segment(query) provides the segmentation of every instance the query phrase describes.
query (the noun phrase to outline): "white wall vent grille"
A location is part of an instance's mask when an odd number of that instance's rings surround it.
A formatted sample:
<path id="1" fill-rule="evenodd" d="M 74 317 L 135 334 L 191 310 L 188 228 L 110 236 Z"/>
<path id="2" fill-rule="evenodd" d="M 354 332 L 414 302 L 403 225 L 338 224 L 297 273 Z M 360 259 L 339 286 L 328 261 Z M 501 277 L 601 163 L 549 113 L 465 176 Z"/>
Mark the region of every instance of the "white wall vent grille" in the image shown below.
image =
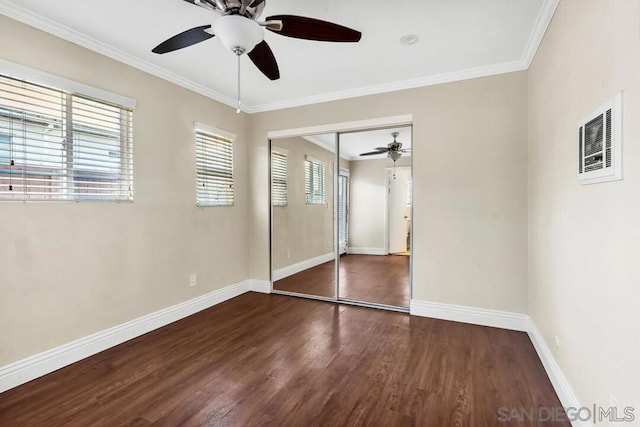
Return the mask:
<path id="1" fill-rule="evenodd" d="M 606 104 L 579 122 L 578 179 L 582 184 L 589 184 L 622 179 L 621 145 L 622 133 L 621 107 L 622 96 L 620 92 L 611 102 Z"/>

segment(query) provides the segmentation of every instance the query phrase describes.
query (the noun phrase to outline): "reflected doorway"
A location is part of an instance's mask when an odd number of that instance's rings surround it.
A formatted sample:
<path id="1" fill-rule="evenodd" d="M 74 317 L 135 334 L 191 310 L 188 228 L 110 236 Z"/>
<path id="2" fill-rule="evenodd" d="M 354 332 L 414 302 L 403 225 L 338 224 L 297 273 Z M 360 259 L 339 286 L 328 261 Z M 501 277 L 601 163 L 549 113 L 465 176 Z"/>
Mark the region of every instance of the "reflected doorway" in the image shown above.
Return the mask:
<path id="1" fill-rule="evenodd" d="M 410 256 L 410 227 L 411 205 L 410 193 L 411 183 L 411 167 L 399 167 L 397 168 L 387 168 L 387 178 L 388 192 L 387 205 L 388 231 L 387 235 L 388 241 L 387 245 L 389 254 Z"/>

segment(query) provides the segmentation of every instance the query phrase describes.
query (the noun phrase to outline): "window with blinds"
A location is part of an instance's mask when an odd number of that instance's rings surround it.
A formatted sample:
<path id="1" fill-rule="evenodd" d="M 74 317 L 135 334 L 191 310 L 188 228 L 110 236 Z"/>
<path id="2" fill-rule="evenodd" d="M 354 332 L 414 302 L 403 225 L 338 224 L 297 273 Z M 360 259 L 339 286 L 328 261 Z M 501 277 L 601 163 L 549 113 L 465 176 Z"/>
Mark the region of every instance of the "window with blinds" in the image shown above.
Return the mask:
<path id="1" fill-rule="evenodd" d="M 109 200 L 128 201 L 133 199 L 132 130 L 132 110 L 124 107 L 63 90 L 44 86 L 0 75 L 0 200 Z"/>
<path id="2" fill-rule="evenodd" d="M 308 158 L 305 161 L 305 182 L 306 204 L 326 204 L 326 176 L 325 165 L 322 163 Z"/>
<path id="3" fill-rule="evenodd" d="M 285 152 L 273 149 L 271 155 L 271 174 L 272 196 L 272 202 L 274 206 L 287 206 L 287 200 L 287 155 Z"/>
<path id="4" fill-rule="evenodd" d="M 233 140 L 229 138 L 196 128 L 196 156 L 197 186 L 196 197 L 198 206 L 232 206 L 234 202 L 233 157 Z"/>

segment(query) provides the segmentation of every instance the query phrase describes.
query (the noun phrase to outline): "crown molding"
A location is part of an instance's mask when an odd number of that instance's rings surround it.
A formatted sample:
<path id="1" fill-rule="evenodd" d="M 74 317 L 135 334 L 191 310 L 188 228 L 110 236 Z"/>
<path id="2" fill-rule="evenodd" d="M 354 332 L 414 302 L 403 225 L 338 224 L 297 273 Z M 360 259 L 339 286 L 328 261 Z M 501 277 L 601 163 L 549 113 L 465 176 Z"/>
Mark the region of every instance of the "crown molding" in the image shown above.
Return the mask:
<path id="1" fill-rule="evenodd" d="M 302 138 L 313 144 L 314 144 L 332 153 L 335 153 L 335 146 L 328 143 L 322 139 L 317 135 L 309 135 L 307 136 L 302 136 Z M 340 156 L 342 159 L 350 161 L 354 159 L 353 158 L 341 152 Z"/>
<path id="2" fill-rule="evenodd" d="M 335 153 L 335 145 L 328 143 L 316 135 L 311 135 L 307 136 L 303 136 L 302 138 L 313 144 L 314 144 L 332 153 Z"/>
<path id="3" fill-rule="evenodd" d="M 522 60 L 452 72 L 378 85 L 369 86 L 324 94 L 270 103 L 247 106 L 244 107 L 248 113 L 258 113 L 327 102 L 378 94 L 398 91 L 446 83 L 525 70 Z"/>
<path id="4" fill-rule="evenodd" d="M 530 65 L 559 4 L 560 0 L 544 0 L 522 58 L 515 61 L 479 67 L 385 84 L 375 85 L 270 103 L 243 106 L 242 110 L 250 114 L 296 107 L 416 88 L 526 70 Z M 7 0 L 0 0 L 0 13 L 21 22 L 133 67 L 234 108 L 236 107 L 236 100 L 168 70 L 143 60 L 47 18 L 34 13 Z"/>
<path id="5" fill-rule="evenodd" d="M 525 51 L 522 58 L 522 63 L 527 70 L 533 61 L 534 58 L 555 13 L 560 2 L 560 0 L 545 0 L 540 10 L 534 26 L 534 28 L 530 35 Z"/>
<path id="6" fill-rule="evenodd" d="M 278 102 L 246 106 L 247 113 L 257 113 L 333 101 L 410 89 L 483 77 L 527 70 L 530 66 L 541 43 L 559 4 L 560 0 L 544 0 L 529 38 L 524 53 L 520 60 L 447 73 L 390 83 L 359 88 L 319 95 Z"/>
<path id="7" fill-rule="evenodd" d="M 235 99 L 227 96 L 198 83 L 194 82 L 168 70 L 138 58 L 130 54 L 95 39 L 52 20 L 32 12 L 7 0 L 0 0 L 0 14 L 38 29 L 103 55 L 180 86 L 229 106 L 235 108 L 237 103 Z"/>

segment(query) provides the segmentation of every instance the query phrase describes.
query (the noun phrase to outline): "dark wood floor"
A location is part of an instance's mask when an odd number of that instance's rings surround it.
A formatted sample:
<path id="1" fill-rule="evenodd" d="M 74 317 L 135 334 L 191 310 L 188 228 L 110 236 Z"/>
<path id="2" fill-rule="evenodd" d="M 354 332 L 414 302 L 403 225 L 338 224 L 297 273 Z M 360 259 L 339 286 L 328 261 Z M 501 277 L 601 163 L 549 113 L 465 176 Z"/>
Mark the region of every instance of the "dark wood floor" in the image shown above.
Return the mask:
<path id="1" fill-rule="evenodd" d="M 403 307 L 408 307 L 410 302 L 409 273 L 409 267 L 410 257 L 399 255 L 381 256 L 361 255 L 342 255 L 340 259 L 340 298 L 377 303 Z M 274 282 L 274 289 L 319 296 L 333 297 L 335 293 L 335 278 L 334 261 L 331 261 Z"/>
<path id="2" fill-rule="evenodd" d="M 0 426 L 55 426 L 184 425 L 201 426 L 306 425 L 348 426 L 496 426 L 500 407 L 556 407 L 560 404 L 529 339 L 525 333 L 409 316 L 404 314 L 273 295 L 248 293 L 111 349 L 0 395 Z M 525 422 L 517 426 L 552 424 Z"/>

